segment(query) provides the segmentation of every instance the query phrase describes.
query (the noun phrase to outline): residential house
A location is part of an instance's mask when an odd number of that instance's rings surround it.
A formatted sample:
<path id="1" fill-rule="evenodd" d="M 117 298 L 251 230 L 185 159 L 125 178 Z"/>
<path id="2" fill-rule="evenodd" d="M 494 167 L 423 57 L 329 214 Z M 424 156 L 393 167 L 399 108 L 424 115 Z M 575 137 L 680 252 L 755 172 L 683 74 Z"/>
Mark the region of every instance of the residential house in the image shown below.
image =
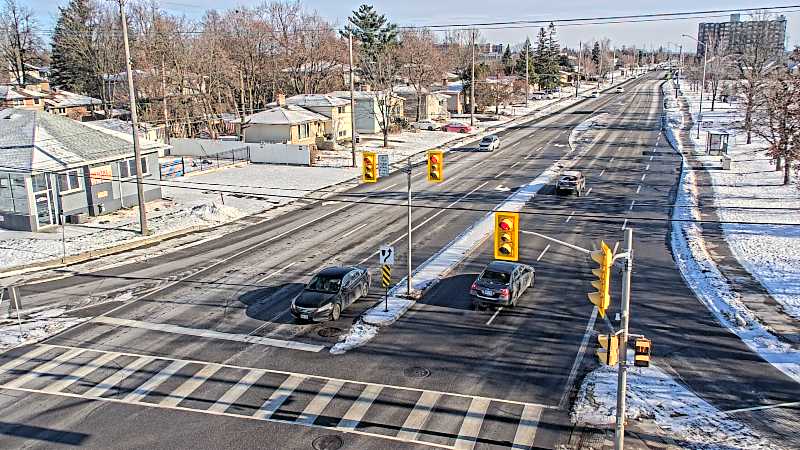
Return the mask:
<path id="1" fill-rule="evenodd" d="M 382 91 L 354 91 L 355 115 L 355 121 L 356 131 L 360 133 L 371 134 L 382 132 L 381 122 L 384 117 L 381 110 L 385 105 L 383 100 L 386 94 Z M 404 99 L 396 95 L 389 94 L 389 120 L 391 124 L 396 119 L 404 116 Z M 350 96 L 350 91 L 334 91 L 327 94 L 330 96 L 340 98 L 349 102 Z"/>
<path id="2" fill-rule="evenodd" d="M 324 136 L 326 140 L 335 142 L 351 140 L 353 136 L 351 124 L 351 111 L 349 101 L 333 96 L 322 94 L 300 94 L 285 99 L 286 104 L 301 107 L 322 115 L 329 119 L 325 124 Z"/>
<path id="3" fill-rule="evenodd" d="M 422 88 L 419 97 L 416 89 L 412 86 L 395 86 L 392 92 L 404 99 L 404 114 L 407 119 L 411 121 L 422 120 L 447 120 L 450 116 L 448 109 L 449 96 L 442 94 L 431 93 L 427 89 Z M 416 112 L 419 110 L 419 118 Z"/>
<path id="4" fill-rule="evenodd" d="M 43 110 L 45 106 L 45 100 L 50 94 L 33 89 L 28 89 L 24 86 L 12 85 L 0 85 L 0 108 L 7 108 L 12 107 L 39 110 Z"/>
<path id="5" fill-rule="evenodd" d="M 460 114 L 464 113 L 466 103 L 464 96 L 464 85 L 462 81 L 447 81 L 445 78 L 442 85 L 439 85 L 432 87 L 432 91 L 437 94 L 448 96 L 447 103 L 447 111 L 451 114 Z"/>
<path id="6" fill-rule="evenodd" d="M 45 112 L 15 108 L 0 110 L 0 227 L 14 230 L 37 231 L 60 222 L 60 218 L 80 214 L 97 215 L 138 204 L 135 176 L 136 165 L 131 136 Z M 142 157 L 138 163 L 144 178 L 144 197 L 147 202 L 161 197 L 161 188 L 158 173 L 158 153 L 165 145 L 141 140 Z"/>
<path id="7" fill-rule="evenodd" d="M 91 97 L 73 93 L 63 90 L 53 90 L 50 97 L 44 100 L 45 105 L 44 109 L 48 112 L 68 117 L 75 120 L 83 121 L 92 119 L 96 110 L 102 110 L 102 104 L 101 100 Z"/>
<path id="8" fill-rule="evenodd" d="M 318 138 L 323 138 L 331 120 L 325 116 L 299 106 L 282 104 L 280 99 L 278 105 L 264 111 L 256 113 L 245 118 L 242 124 L 243 141 L 247 143 L 282 143 L 304 145 L 315 145 Z"/>
<path id="9" fill-rule="evenodd" d="M 165 142 L 164 125 L 154 125 L 144 122 L 138 122 L 138 129 L 140 138 L 156 142 Z M 92 121 L 91 125 L 100 126 L 113 131 L 130 135 L 132 135 L 132 122 L 123 120 L 116 118 Z M 164 156 L 162 153 L 158 156 Z"/>

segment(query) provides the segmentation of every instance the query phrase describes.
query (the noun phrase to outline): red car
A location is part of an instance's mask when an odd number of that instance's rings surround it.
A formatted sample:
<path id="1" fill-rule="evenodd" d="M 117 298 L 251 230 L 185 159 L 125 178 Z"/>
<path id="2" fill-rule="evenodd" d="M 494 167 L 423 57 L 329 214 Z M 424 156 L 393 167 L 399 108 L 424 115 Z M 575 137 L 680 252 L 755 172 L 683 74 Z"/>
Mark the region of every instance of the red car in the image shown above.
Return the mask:
<path id="1" fill-rule="evenodd" d="M 452 122 L 454 123 L 449 123 L 442 127 L 442 131 L 451 132 L 468 133 L 474 130 L 471 126 L 462 123 Z"/>

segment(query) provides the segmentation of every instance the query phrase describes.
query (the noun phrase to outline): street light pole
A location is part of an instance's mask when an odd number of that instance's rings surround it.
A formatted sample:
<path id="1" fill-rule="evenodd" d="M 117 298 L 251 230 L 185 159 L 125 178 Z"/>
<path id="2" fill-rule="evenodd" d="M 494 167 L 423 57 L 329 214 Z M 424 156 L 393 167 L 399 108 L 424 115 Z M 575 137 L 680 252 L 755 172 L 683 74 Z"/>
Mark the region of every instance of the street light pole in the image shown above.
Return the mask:
<path id="1" fill-rule="evenodd" d="M 474 126 L 475 96 L 474 90 L 475 86 L 475 32 L 473 29 L 471 32 L 471 66 L 470 89 L 470 127 Z"/>
<path id="2" fill-rule="evenodd" d="M 529 43 L 529 39 L 526 40 L 525 57 L 525 72 L 526 76 L 525 81 L 525 103 L 526 109 L 529 105 L 529 56 L 530 52 L 529 46 L 526 44 Z"/>
<path id="3" fill-rule="evenodd" d="M 578 67 L 576 80 L 576 84 L 575 97 L 577 98 L 579 94 L 580 84 L 581 73 L 582 65 L 581 67 L 583 55 L 582 54 L 582 41 L 579 41 L 579 48 Z"/>
<path id="4" fill-rule="evenodd" d="M 118 0 L 123 36 L 129 95 L 129 101 L 131 117 L 134 154 L 135 163 L 134 163 L 139 211 L 140 231 L 143 236 L 148 234 L 145 204 L 145 200 L 143 191 L 142 166 L 138 127 L 138 118 L 132 69 L 127 27 L 127 21 L 124 8 L 125 0 Z"/>
<path id="5" fill-rule="evenodd" d="M 695 38 L 686 34 L 681 35 L 683 36 L 695 40 L 698 44 L 703 46 L 704 59 L 702 77 L 701 87 L 700 94 L 700 101 L 697 124 L 697 133 L 696 138 L 699 139 L 700 137 L 700 131 L 702 120 L 703 94 L 704 94 L 706 77 L 707 56 L 708 50 L 706 43 L 702 42 Z"/>
<path id="6" fill-rule="evenodd" d="M 633 260 L 633 245 L 632 228 L 628 227 L 625 231 L 625 243 L 627 254 L 623 279 L 622 288 L 621 334 L 619 335 L 618 348 L 620 353 L 618 367 L 618 382 L 615 439 L 615 450 L 624 450 L 624 441 L 626 406 L 627 370 L 627 353 L 630 307 L 631 279 Z"/>
<path id="7" fill-rule="evenodd" d="M 351 118 L 351 145 L 352 167 L 356 168 L 356 132 L 355 111 L 354 88 L 354 74 L 353 51 L 353 34 L 351 30 L 348 37 L 349 51 L 349 60 L 350 78 L 349 82 L 350 94 Z"/>

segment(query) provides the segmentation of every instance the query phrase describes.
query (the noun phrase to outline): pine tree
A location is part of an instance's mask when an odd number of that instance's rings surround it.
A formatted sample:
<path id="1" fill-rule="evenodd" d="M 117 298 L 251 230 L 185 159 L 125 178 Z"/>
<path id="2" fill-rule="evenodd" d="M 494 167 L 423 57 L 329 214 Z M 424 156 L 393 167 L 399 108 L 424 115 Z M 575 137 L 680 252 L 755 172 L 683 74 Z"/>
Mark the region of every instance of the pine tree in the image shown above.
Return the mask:
<path id="1" fill-rule="evenodd" d="M 560 84 L 560 46 L 558 42 L 555 25 L 551 22 L 548 28 L 548 56 L 546 62 L 546 67 L 545 71 L 546 77 L 546 84 L 548 89 L 555 88 Z"/>
<path id="2" fill-rule="evenodd" d="M 510 49 L 510 45 L 507 45 L 503 54 L 501 58 L 501 64 L 504 70 L 504 74 L 508 76 L 512 74 L 514 70 L 514 64 L 512 60 L 511 50 Z"/>
<path id="3" fill-rule="evenodd" d="M 550 52 L 548 39 L 548 35 L 544 28 L 541 28 L 537 36 L 537 45 L 534 60 L 534 67 L 538 75 L 538 81 L 540 88 L 547 89 L 549 88 L 550 80 L 549 68 Z"/>
<path id="4" fill-rule="evenodd" d="M 380 52 L 388 46 L 397 43 L 398 31 L 396 25 L 389 22 L 385 16 L 379 13 L 370 5 L 362 4 L 348 19 L 349 24 L 344 27 L 346 29 L 341 33 L 344 38 L 352 33 L 353 39 L 359 41 L 366 56 L 368 57 L 373 56 Z"/>
<path id="5" fill-rule="evenodd" d="M 596 41 L 595 42 L 591 52 L 591 59 L 593 63 L 598 67 L 600 63 L 601 53 L 600 43 Z"/>
<path id="6" fill-rule="evenodd" d="M 96 90 L 90 58 L 92 54 L 92 7 L 89 0 L 71 0 L 66 8 L 59 8 L 60 14 L 54 32 L 52 46 L 51 66 L 53 71 L 52 80 L 53 84 L 68 90 L 83 93 L 88 93 Z"/>

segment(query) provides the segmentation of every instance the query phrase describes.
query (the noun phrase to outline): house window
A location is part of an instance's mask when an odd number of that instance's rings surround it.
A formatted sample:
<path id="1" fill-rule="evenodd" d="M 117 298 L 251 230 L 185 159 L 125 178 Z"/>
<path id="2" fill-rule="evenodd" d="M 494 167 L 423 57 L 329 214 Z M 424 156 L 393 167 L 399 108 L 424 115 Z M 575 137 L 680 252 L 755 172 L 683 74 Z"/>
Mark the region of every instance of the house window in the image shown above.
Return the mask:
<path id="1" fill-rule="evenodd" d="M 80 176 L 78 170 L 70 170 L 70 171 L 60 174 L 58 178 L 59 182 L 59 189 L 61 193 L 64 193 L 81 189 L 80 182 Z"/>
<path id="2" fill-rule="evenodd" d="M 310 133 L 310 124 L 308 123 L 304 123 L 306 124 L 301 124 L 298 126 L 299 130 L 299 139 L 304 139 L 309 137 Z"/>
<path id="3" fill-rule="evenodd" d="M 127 159 L 125 160 L 119 161 L 119 166 L 120 178 L 130 178 L 136 176 L 135 159 Z M 146 157 L 141 157 L 141 171 L 143 177 L 149 173 L 147 164 Z"/>
<path id="4" fill-rule="evenodd" d="M 346 108 L 343 106 L 342 106 L 338 108 L 338 112 L 341 114 L 345 113 Z"/>
<path id="5" fill-rule="evenodd" d="M 13 213 L 24 214 L 28 214 L 29 208 L 28 209 L 27 192 L 25 186 L 25 176 L 21 175 L 4 174 L 0 174 L 0 210 Z"/>

